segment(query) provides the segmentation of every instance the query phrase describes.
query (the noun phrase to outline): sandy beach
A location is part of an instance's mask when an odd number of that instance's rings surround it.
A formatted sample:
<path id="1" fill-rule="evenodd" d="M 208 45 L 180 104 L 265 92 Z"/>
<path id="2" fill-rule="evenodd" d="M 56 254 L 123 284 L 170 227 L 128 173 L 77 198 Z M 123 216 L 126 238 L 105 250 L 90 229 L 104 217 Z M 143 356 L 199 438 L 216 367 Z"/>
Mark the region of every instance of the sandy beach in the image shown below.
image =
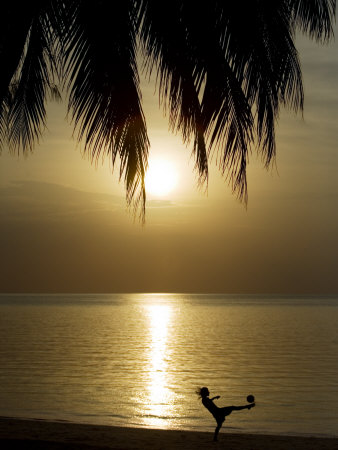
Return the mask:
<path id="1" fill-rule="evenodd" d="M 63 422 L 55 422 L 43 420 L 27 420 L 2 417 L 0 421 L 0 436 L 1 448 L 8 449 L 18 448 L 23 449 L 73 450 L 110 449 L 118 450 L 141 449 L 170 449 L 174 450 L 183 449 L 191 450 L 196 449 L 224 448 L 234 450 L 303 450 L 307 449 L 326 450 L 338 450 L 338 438 L 304 437 L 265 435 L 236 434 L 228 433 L 225 427 L 221 432 L 217 444 L 212 441 L 212 433 L 185 431 L 114 427 Z"/>

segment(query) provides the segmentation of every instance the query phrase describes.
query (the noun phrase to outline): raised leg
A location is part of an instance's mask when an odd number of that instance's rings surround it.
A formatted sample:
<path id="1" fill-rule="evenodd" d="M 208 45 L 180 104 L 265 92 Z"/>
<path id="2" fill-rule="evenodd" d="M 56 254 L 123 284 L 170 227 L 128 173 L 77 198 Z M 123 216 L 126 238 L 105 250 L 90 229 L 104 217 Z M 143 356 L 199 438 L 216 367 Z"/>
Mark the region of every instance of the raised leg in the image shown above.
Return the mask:
<path id="1" fill-rule="evenodd" d="M 255 406 L 255 403 L 253 403 L 243 406 L 232 406 L 232 410 L 236 410 L 235 411 L 246 409 L 250 409 Z"/>

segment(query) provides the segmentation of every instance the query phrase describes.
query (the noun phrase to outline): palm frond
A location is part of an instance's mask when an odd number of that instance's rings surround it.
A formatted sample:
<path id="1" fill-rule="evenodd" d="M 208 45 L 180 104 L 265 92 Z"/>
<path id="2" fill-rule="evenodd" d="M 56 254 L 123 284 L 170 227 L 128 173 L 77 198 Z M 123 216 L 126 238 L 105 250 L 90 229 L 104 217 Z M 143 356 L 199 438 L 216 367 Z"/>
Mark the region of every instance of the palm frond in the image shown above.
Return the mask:
<path id="1" fill-rule="evenodd" d="M 229 169 L 228 175 L 234 189 L 242 199 L 246 199 L 246 186 L 245 169 L 249 142 L 252 138 L 252 119 L 250 109 L 239 82 L 225 58 L 221 45 L 219 32 L 216 28 L 218 1 L 210 1 L 207 8 L 193 1 L 174 1 L 164 16 L 162 4 L 153 0 L 143 0 L 141 11 L 141 37 L 144 43 L 144 50 L 146 57 L 146 67 L 150 73 L 156 66 L 161 101 L 169 110 L 169 122 L 172 129 L 180 131 L 186 143 L 194 136 L 194 151 L 199 174 L 203 181 L 208 176 L 208 155 L 205 141 L 208 137 L 209 153 L 213 147 L 218 147 L 223 154 L 217 159 L 223 173 Z"/>
<path id="2" fill-rule="evenodd" d="M 141 0 L 138 4 L 139 9 L 138 16 L 140 28 L 140 35 L 145 57 L 145 68 L 150 77 L 152 70 L 156 69 L 160 100 L 164 108 L 165 112 L 169 112 L 169 126 L 174 131 L 178 131 L 182 134 L 183 142 L 187 144 L 193 140 L 193 152 L 196 162 L 195 167 L 198 172 L 200 185 L 208 180 L 208 161 L 204 135 L 204 131 L 199 94 L 201 87 L 200 80 L 204 77 L 197 67 L 189 40 L 186 18 L 185 2 L 174 0 L 164 16 L 162 4 L 155 0 Z"/>
<path id="3" fill-rule="evenodd" d="M 8 96 L 4 97 L 2 102 L 0 105 L 0 157 L 2 152 L 2 151 L 4 144 L 8 142 L 8 131 L 9 129 L 8 122 L 9 96 L 10 95 L 8 92 Z"/>
<path id="4" fill-rule="evenodd" d="M 18 77 L 12 84 L 12 96 L 9 111 L 9 142 L 11 149 L 19 151 L 20 147 L 24 152 L 28 149 L 32 150 L 35 142 L 39 140 L 45 126 L 45 117 L 46 115 L 45 104 L 48 94 L 51 98 L 59 100 L 60 96 L 59 90 L 53 81 L 53 69 L 55 65 L 53 55 L 54 36 L 50 32 L 50 24 L 46 18 L 41 9 L 38 14 L 33 18 L 29 34 L 27 38 L 27 45 L 22 57 L 22 62 L 18 72 Z"/>
<path id="5" fill-rule="evenodd" d="M 255 18 L 256 22 L 252 24 L 256 33 L 252 34 L 249 49 L 248 61 L 244 70 L 244 88 L 249 102 L 255 109 L 256 126 L 258 139 L 266 166 L 275 156 L 275 122 L 278 117 L 280 104 L 289 105 L 296 111 L 303 108 L 303 90 L 300 66 L 297 52 L 293 44 L 292 31 L 290 24 L 290 12 L 283 2 L 272 4 L 268 1 L 255 5 L 261 8 Z"/>
<path id="6" fill-rule="evenodd" d="M 17 4 L 9 0 L 5 0 L 0 7 L 2 11 L 0 21 L 0 63 L 1 67 L 0 76 L 0 149 L 7 140 L 8 136 L 8 110 L 11 93 L 10 85 L 20 63 L 25 46 L 26 41 L 31 25 L 32 18 L 34 14 L 34 7 L 26 2 L 23 3 L 21 8 L 18 9 Z"/>
<path id="7" fill-rule="evenodd" d="M 184 143 L 193 142 L 193 152 L 199 177 L 202 183 L 208 179 L 208 159 L 216 152 L 219 167 L 241 199 L 247 200 L 246 166 L 251 147 L 256 141 L 266 166 L 275 158 L 275 125 L 281 105 L 302 111 L 304 97 L 299 59 L 294 43 L 295 33 L 300 30 L 317 41 L 327 42 L 333 35 L 332 25 L 335 18 L 336 0 L 244 0 L 236 2 L 210 0 L 206 3 L 193 0 L 172 0 L 167 8 L 157 0 L 92 1 L 88 0 L 35 0 L 18 4 L 4 0 L 0 26 L 0 145 L 8 139 L 13 149 L 31 149 L 45 127 L 45 103 L 47 98 L 61 99 L 56 79 L 69 89 L 69 108 L 79 139 L 85 142 L 84 149 L 95 163 L 100 156 L 110 155 L 113 164 L 120 158 L 120 178 L 124 177 L 128 204 L 141 205 L 141 215 L 144 219 L 145 195 L 144 177 L 147 166 L 149 144 L 142 106 L 136 57 L 138 44 L 142 46 L 145 68 L 148 74 L 156 72 L 160 101 L 169 118 L 170 129 L 181 133 Z"/>
<path id="8" fill-rule="evenodd" d="M 295 26 L 301 29 L 306 34 L 317 41 L 326 42 L 333 36 L 333 29 L 332 25 L 335 18 L 336 6 L 336 0 L 289 0 L 289 5 L 292 10 Z"/>
<path id="9" fill-rule="evenodd" d="M 216 149 L 218 166 L 222 172 L 230 182 L 233 190 L 241 200 L 247 201 L 247 189 L 246 170 L 248 155 L 253 139 L 253 119 L 250 106 L 243 91 L 241 78 L 236 71 L 233 62 L 234 52 L 229 52 L 229 38 L 226 34 L 221 18 L 223 12 L 219 1 L 214 1 L 209 3 L 208 14 L 203 8 L 196 12 L 194 20 L 189 24 L 190 34 L 193 39 L 193 47 L 198 49 L 198 65 L 203 67 L 200 73 L 205 73 L 205 83 L 202 98 L 202 111 L 205 133 L 209 148 L 209 155 Z"/>
<path id="10" fill-rule="evenodd" d="M 233 191 L 237 193 L 239 199 L 247 201 L 247 192 L 246 169 L 248 155 L 253 138 L 252 133 L 253 121 L 251 111 L 241 88 L 238 82 L 234 77 L 232 73 L 223 62 L 223 67 L 219 67 L 213 72 L 209 70 L 202 102 L 203 114 L 205 118 L 206 135 L 208 137 L 210 152 L 215 148 L 217 152 L 217 162 L 223 174 L 230 180 Z M 226 81 L 224 84 L 224 77 Z"/>
<path id="11" fill-rule="evenodd" d="M 225 59 L 242 88 L 246 101 L 254 116 L 258 145 L 267 166 L 275 157 L 275 122 L 278 116 L 280 104 L 289 105 L 296 110 L 303 108 L 303 90 L 298 55 L 293 44 L 293 29 L 290 23 L 291 19 L 291 12 L 287 2 L 280 0 L 272 2 L 268 0 L 253 0 L 249 2 L 226 3 L 216 2 L 217 15 L 219 18 L 216 23 Z"/>
<path id="12" fill-rule="evenodd" d="M 118 154 L 121 160 L 120 177 L 124 176 L 128 205 L 133 201 L 136 207 L 141 201 L 141 215 L 144 215 L 145 193 L 144 177 L 147 164 L 149 144 L 144 117 L 140 101 L 139 81 L 136 63 L 135 50 L 136 31 L 134 27 L 132 1 L 126 1 L 113 4 L 109 1 L 102 1 L 95 6 L 89 1 L 73 2 L 73 18 L 71 26 L 65 36 L 65 52 L 66 68 L 65 73 L 69 78 L 70 97 L 69 106 L 75 126 L 78 130 L 78 140 L 85 140 L 85 152 L 90 151 L 92 161 L 96 161 L 100 156 L 109 154 L 114 164 Z"/>

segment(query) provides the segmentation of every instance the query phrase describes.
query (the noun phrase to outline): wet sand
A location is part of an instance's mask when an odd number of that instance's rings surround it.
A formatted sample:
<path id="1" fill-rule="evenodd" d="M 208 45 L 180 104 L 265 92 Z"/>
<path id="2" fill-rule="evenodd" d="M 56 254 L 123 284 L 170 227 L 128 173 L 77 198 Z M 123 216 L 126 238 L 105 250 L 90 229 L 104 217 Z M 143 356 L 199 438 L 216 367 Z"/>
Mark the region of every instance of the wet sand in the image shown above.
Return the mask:
<path id="1" fill-rule="evenodd" d="M 119 450 L 140 449 L 153 450 L 151 449 L 176 450 L 182 449 L 191 450 L 216 449 L 247 450 L 338 450 L 338 438 L 308 437 L 248 434 L 235 434 L 227 432 L 226 428 L 222 429 L 217 443 L 212 441 L 213 433 L 202 432 L 117 427 L 96 425 L 79 424 L 66 422 L 55 422 L 44 420 L 35 420 L 17 419 L 2 417 L 0 421 L 0 444 L 2 449 L 11 450 L 16 448 L 24 450 L 79 450 L 110 449 Z"/>

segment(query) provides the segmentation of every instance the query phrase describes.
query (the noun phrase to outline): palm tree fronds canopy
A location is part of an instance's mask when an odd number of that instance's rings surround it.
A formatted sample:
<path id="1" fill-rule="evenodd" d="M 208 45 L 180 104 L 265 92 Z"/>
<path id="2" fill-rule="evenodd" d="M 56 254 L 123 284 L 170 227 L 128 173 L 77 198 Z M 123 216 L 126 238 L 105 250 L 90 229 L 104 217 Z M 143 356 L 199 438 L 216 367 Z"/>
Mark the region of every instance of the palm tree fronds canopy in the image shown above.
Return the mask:
<path id="1" fill-rule="evenodd" d="M 192 0 L 172 0 L 167 4 L 153 0 L 92 1 L 88 0 L 37 0 L 18 4 L 7 1 L 3 2 L 0 35 L 0 144 L 8 143 L 16 151 L 32 149 L 45 127 L 45 102 L 50 96 L 60 98 L 57 83 L 68 90 L 68 108 L 80 141 L 84 141 L 84 150 L 89 153 L 93 162 L 101 155 L 109 155 L 114 166 L 118 155 L 120 162 L 120 178 L 124 178 L 128 204 L 139 206 L 143 219 L 146 198 L 144 181 L 150 146 L 142 106 L 137 55 L 142 54 L 144 67 L 149 76 L 155 71 L 161 104 L 168 115 L 171 130 L 180 132 L 185 143 L 191 143 L 199 179 L 202 183 L 208 179 L 208 163 L 214 153 L 221 172 L 228 178 L 234 192 L 243 200 L 247 199 L 246 165 L 252 145 L 257 146 L 267 167 L 275 156 L 275 124 L 281 105 L 302 111 L 304 98 L 299 58 L 294 42 L 297 29 L 317 41 L 326 42 L 332 37 L 336 6 L 336 0 L 257 0 L 196 2 Z"/>

